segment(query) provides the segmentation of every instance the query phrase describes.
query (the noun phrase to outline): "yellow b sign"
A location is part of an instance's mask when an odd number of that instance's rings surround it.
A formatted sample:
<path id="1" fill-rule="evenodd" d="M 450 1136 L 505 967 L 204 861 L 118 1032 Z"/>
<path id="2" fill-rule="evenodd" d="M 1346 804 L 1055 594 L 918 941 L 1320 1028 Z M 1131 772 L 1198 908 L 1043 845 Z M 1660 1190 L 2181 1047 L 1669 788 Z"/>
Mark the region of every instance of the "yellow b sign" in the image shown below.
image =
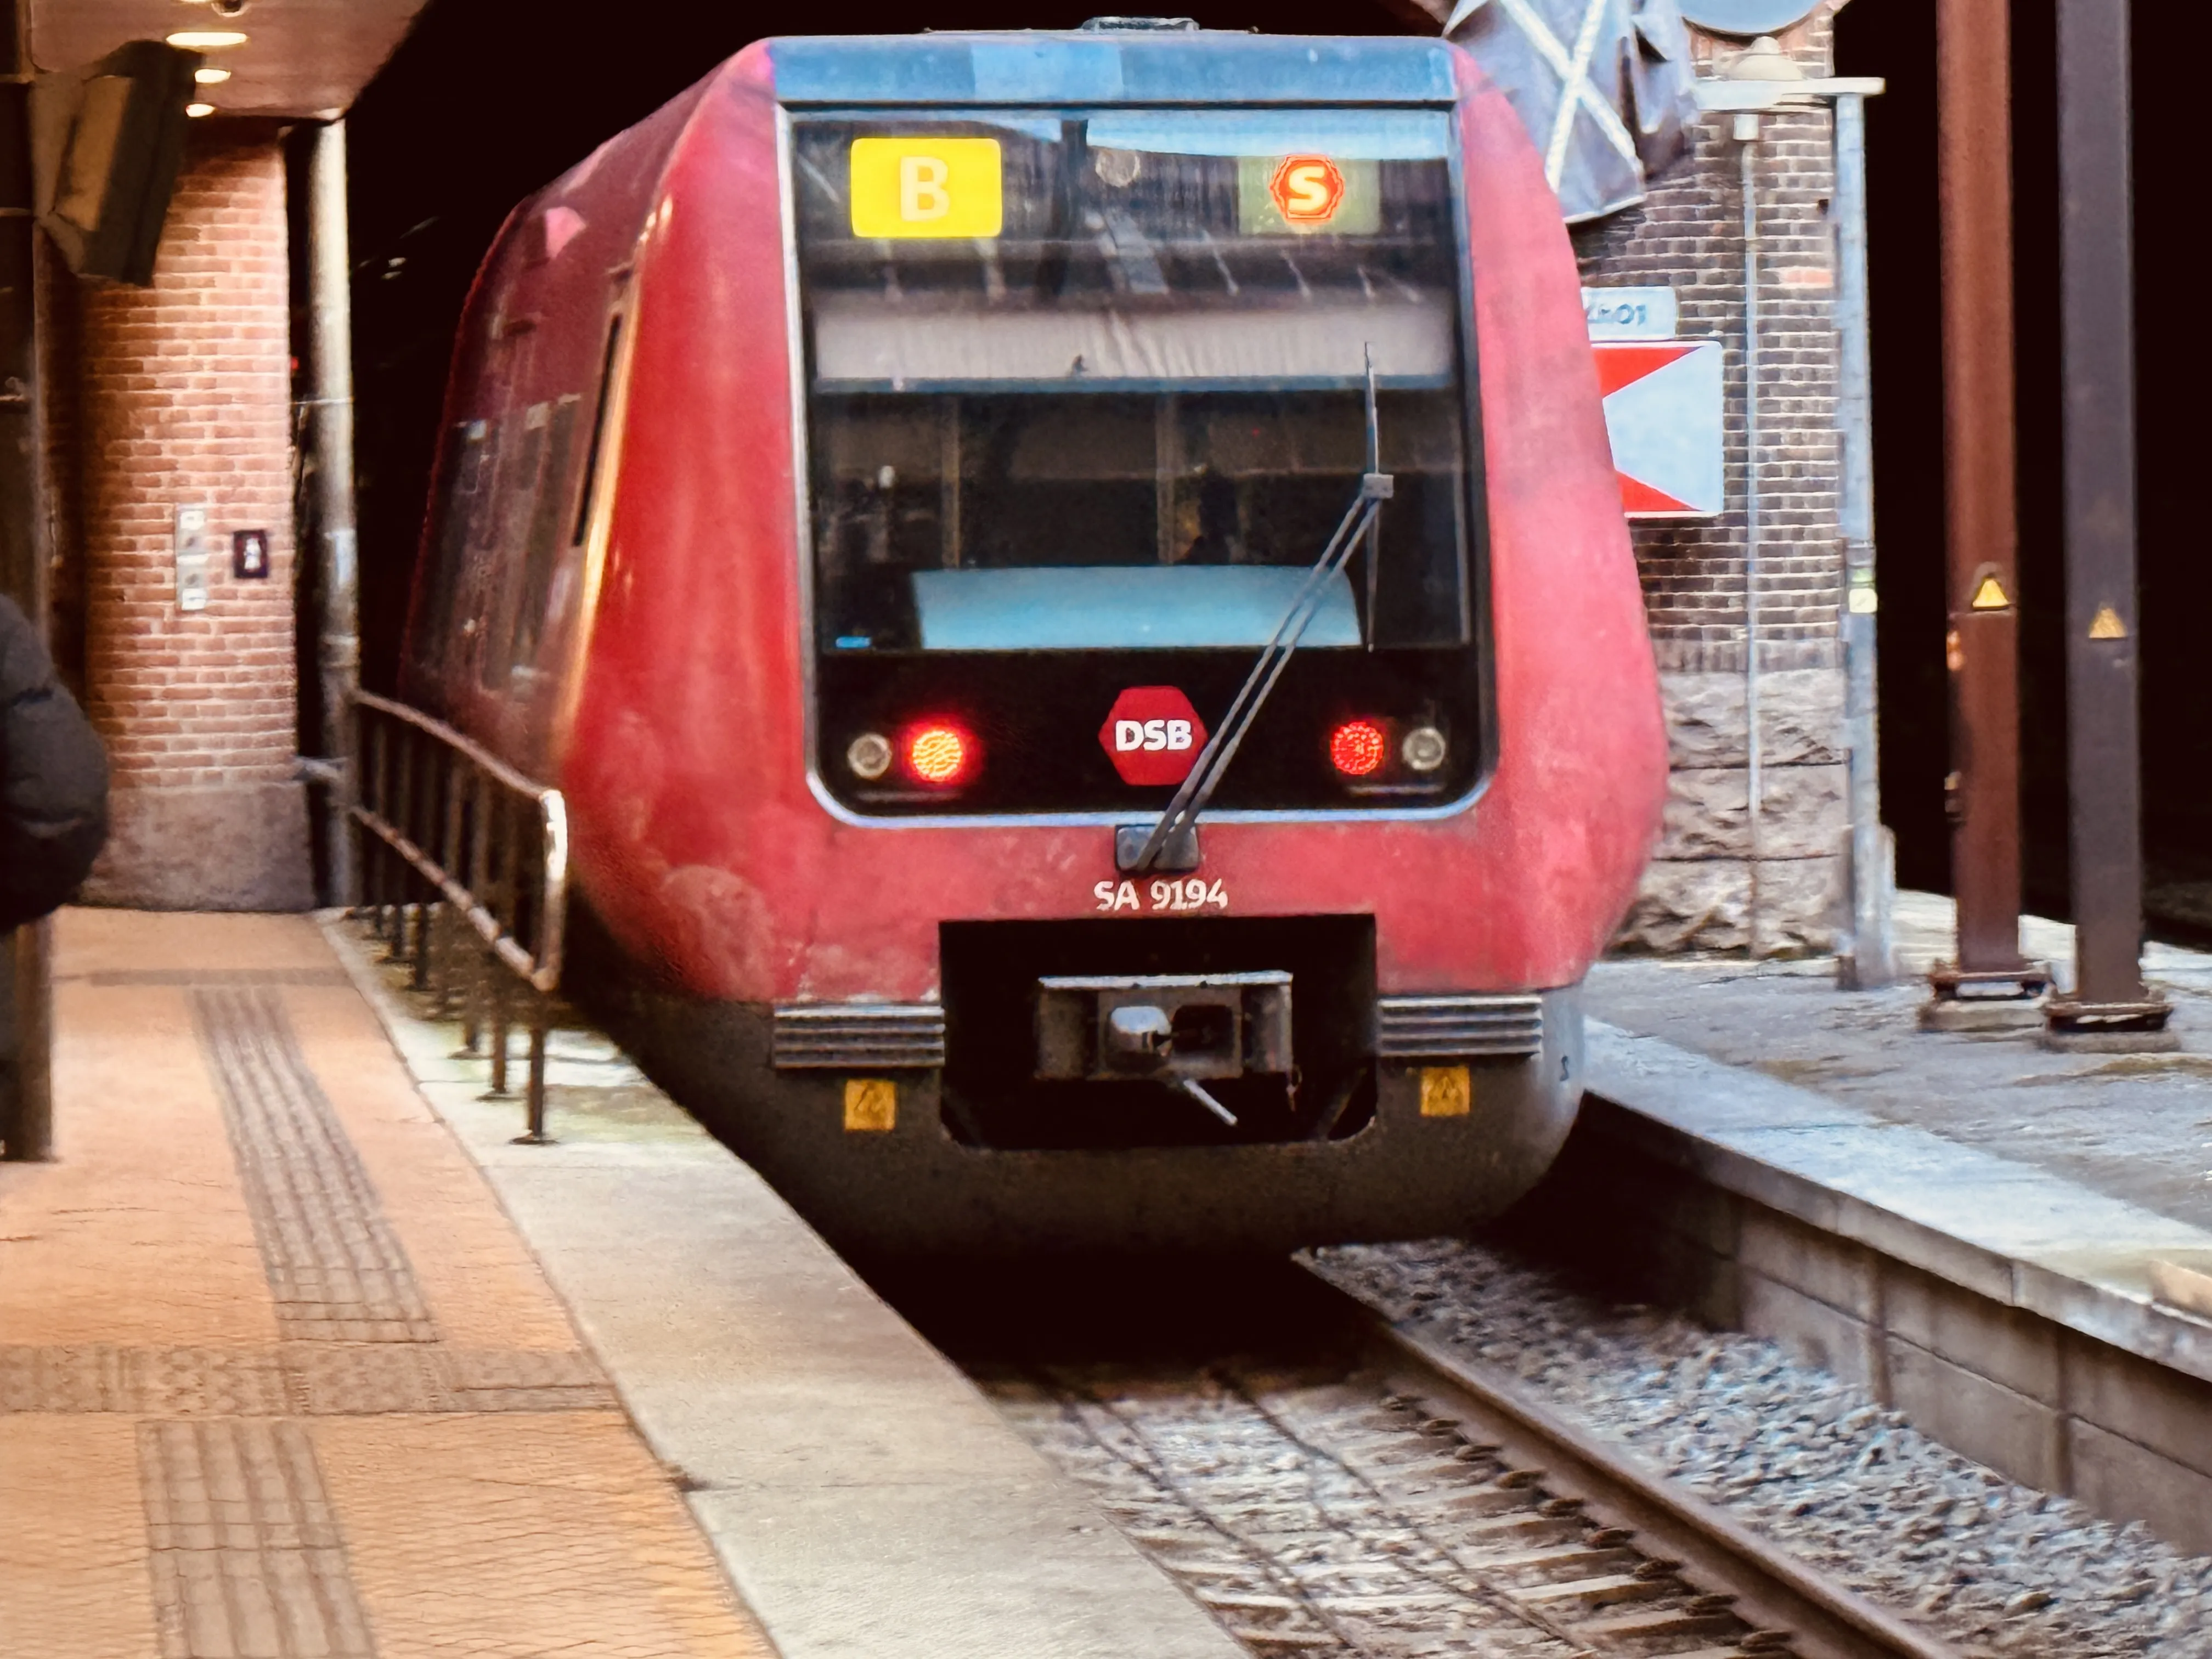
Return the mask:
<path id="1" fill-rule="evenodd" d="M 998 237 L 1003 216 L 1000 145 L 996 139 L 968 137 L 865 137 L 854 140 L 850 153 L 849 195 L 853 233 L 858 237 L 967 239 Z"/>

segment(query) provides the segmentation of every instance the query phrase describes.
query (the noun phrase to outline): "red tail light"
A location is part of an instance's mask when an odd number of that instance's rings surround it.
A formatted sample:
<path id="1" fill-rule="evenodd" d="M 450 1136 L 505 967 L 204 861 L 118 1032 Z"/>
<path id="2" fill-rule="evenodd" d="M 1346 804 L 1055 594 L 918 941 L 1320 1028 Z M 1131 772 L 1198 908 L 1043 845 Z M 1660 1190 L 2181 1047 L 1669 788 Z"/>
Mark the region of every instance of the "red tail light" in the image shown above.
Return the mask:
<path id="1" fill-rule="evenodd" d="M 1386 734 L 1376 721 L 1362 719 L 1347 721 L 1336 727 L 1330 735 L 1328 748 L 1331 763 L 1340 773 L 1348 777 L 1364 777 L 1379 769 L 1389 747 Z"/>
<path id="2" fill-rule="evenodd" d="M 901 744 L 907 770 L 918 782 L 934 787 L 945 787 L 965 781 L 975 771 L 980 751 L 975 738 L 962 727 L 946 720 L 924 722 L 908 730 Z"/>

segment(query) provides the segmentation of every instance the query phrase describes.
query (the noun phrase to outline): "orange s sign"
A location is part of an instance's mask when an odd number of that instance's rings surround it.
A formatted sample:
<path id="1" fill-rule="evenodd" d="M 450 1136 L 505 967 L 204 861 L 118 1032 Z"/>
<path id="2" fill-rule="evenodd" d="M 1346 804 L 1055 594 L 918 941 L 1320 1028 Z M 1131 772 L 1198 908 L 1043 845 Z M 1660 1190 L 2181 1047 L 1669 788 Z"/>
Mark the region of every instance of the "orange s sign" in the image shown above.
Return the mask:
<path id="1" fill-rule="evenodd" d="M 1345 198 L 1345 176 L 1335 162 L 1325 156 L 1307 155 L 1285 157 L 1278 165 L 1269 182 L 1268 193 L 1284 220 L 1293 225 L 1317 225 L 1333 218 Z"/>

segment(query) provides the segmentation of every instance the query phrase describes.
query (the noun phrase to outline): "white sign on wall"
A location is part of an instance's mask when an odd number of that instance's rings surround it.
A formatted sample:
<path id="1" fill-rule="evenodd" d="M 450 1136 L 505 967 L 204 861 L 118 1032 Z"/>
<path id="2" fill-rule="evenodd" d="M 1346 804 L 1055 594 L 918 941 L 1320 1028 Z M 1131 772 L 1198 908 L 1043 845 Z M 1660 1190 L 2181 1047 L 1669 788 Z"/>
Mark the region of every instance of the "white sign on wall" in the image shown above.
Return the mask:
<path id="1" fill-rule="evenodd" d="M 1659 287 L 1584 288 L 1581 290 L 1591 338 L 1595 341 L 1618 340 L 1666 340 L 1676 336 L 1679 313 L 1673 288 Z"/>
<path id="2" fill-rule="evenodd" d="M 175 508 L 173 544 L 176 602 L 179 611 L 192 612 L 205 609 L 209 599 L 210 505 L 179 505 Z"/>

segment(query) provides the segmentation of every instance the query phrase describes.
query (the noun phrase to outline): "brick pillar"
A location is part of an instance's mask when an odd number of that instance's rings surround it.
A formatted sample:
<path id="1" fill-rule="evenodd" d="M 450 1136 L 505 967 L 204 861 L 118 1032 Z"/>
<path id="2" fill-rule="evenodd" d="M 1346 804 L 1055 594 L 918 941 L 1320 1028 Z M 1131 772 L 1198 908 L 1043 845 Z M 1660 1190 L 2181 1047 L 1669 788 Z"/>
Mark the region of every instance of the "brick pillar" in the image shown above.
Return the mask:
<path id="1" fill-rule="evenodd" d="M 1826 209 L 1833 191 L 1832 117 L 1825 107 L 1767 116 L 1757 165 L 1762 246 L 1759 474 L 1762 503 L 1759 607 L 1762 793 L 1759 948 L 1784 953 L 1829 948 L 1838 915 L 1848 814 L 1840 623 L 1843 576 L 1837 493 L 1842 460 L 1835 426 L 1839 362 L 1834 325 L 1835 252 Z M 1742 208 L 1739 154 L 1725 118 L 1706 118 L 1693 149 L 1636 208 L 1576 232 L 1586 283 L 1673 285 L 1678 295 L 1681 335 L 1719 337 L 1726 345 L 1728 512 L 1705 524 L 1638 526 L 1633 533 L 1668 718 L 1673 758 L 1665 834 L 1626 929 L 1626 943 L 1655 950 L 1747 947 L 1750 877 L 1746 708 Z M 1780 40 L 1810 76 L 1830 73 L 1834 0 Z M 1747 44 L 1692 33 L 1705 72 Z"/>
<path id="2" fill-rule="evenodd" d="M 113 783 L 112 839 L 84 891 L 89 902 L 170 908 L 298 909 L 313 903 L 304 787 L 297 778 L 289 272 L 285 173 L 277 133 L 263 124 L 198 124 L 161 246 L 154 288 L 88 287 L 82 291 L 79 410 L 87 705 L 109 749 Z M 206 608 L 189 614 L 178 608 L 173 545 L 177 507 L 209 505 L 212 559 Z M 266 530 L 272 571 L 265 580 L 234 580 L 229 553 L 233 532 Z"/>

